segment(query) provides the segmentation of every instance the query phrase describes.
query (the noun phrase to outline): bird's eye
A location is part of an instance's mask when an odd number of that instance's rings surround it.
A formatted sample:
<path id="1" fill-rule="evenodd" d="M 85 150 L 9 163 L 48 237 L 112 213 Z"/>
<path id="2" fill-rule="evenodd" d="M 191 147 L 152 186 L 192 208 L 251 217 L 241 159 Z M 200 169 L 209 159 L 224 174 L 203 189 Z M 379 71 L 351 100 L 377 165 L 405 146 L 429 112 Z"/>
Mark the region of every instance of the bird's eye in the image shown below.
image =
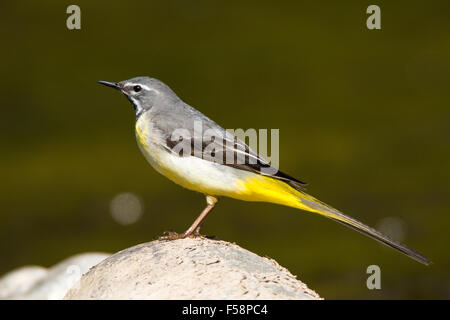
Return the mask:
<path id="1" fill-rule="evenodd" d="M 140 92 L 142 88 L 141 86 L 137 85 L 133 87 L 133 90 L 136 92 Z"/>

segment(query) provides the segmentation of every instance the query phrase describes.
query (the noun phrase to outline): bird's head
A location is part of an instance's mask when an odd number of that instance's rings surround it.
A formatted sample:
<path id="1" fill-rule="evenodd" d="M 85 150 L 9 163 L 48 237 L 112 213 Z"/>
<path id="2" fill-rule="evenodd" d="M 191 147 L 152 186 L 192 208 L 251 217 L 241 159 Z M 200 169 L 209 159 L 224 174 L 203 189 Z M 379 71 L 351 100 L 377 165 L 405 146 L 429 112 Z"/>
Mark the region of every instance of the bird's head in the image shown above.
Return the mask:
<path id="1" fill-rule="evenodd" d="M 98 82 L 106 86 L 111 87 L 123 93 L 132 104 L 135 110 L 137 118 L 141 114 L 158 104 L 163 104 L 171 101 L 178 100 L 178 98 L 172 90 L 160 80 L 148 77 L 137 77 L 119 82 L 99 81 Z"/>

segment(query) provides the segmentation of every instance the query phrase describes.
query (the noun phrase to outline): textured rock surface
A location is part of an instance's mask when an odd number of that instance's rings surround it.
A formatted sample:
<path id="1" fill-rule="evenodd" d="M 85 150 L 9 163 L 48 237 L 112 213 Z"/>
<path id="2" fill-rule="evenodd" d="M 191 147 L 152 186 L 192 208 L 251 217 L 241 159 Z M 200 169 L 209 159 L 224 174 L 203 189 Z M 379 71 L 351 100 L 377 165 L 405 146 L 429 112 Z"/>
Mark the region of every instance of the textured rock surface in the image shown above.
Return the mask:
<path id="1" fill-rule="evenodd" d="M 109 256 L 109 254 L 99 253 L 84 253 L 69 258 L 48 269 L 37 266 L 27 266 L 12 271 L 0 278 L 0 299 L 62 299 L 70 288 L 77 283 L 81 276 L 89 270 L 89 268 L 95 265 Z"/>
<path id="2" fill-rule="evenodd" d="M 116 253 L 89 270 L 67 294 L 64 299 L 320 299 L 319 296 L 273 260 L 259 256 L 231 243 L 201 238 L 189 238 L 170 241 L 155 241 L 135 246 Z"/>

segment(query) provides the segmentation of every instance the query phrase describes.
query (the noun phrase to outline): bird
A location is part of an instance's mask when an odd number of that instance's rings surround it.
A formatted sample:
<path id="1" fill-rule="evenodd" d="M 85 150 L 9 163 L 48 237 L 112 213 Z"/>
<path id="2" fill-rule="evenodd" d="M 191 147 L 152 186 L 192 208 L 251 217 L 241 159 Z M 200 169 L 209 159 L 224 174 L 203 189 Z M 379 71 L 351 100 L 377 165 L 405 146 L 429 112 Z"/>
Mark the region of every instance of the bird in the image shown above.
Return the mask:
<path id="1" fill-rule="evenodd" d="M 136 114 L 135 131 L 137 143 L 145 158 L 155 170 L 182 187 L 204 194 L 206 198 L 206 206 L 188 229 L 183 234 L 171 233 L 170 239 L 201 236 L 200 232 L 206 218 L 216 205 L 220 197 L 227 197 L 246 201 L 269 202 L 319 214 L 353 229 L 390 247 L 425 265 L 429 265 L 431 261 L 423 255 L 389 237 L 306 193 L 305 188 L 306 183 L 278 170 L 241 140 L 196 109 L 181 100 L 170 87 L 158 79 L 145 76 L 141 76 L 118 82 L 98 81 L 100 84 L 119 90 L 131 103 Z M 209 137 L 197 133 L 199 132 L 212 132 Z M 231 153 L 231 157 L 223 161 Z"/>

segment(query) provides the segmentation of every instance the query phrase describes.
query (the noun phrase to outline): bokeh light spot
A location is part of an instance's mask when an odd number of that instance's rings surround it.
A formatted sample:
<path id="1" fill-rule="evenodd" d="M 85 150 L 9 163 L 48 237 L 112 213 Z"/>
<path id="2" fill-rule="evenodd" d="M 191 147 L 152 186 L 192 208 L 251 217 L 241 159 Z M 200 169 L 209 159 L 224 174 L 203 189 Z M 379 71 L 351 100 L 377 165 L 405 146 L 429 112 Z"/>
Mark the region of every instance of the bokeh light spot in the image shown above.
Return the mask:
<path id="1" fill-rule="evenodd" d="M 123 225 L 127 225 L 132 224 L 139 220 L 142 215 L 143 211 L 143 206 L 142 202 L 136 194 L 130 193 L 120 193 L 113 198 L 110 204 L 110 211 L 113 218 L 117 222 Z"/>
<path id="2" fill-rule="evenodd" d="M 380 220 L 377 225 L 378 230 L 393 239 L 399 241 L 403 241 L 406 237 L 406 227 L 404 222 L 400 218 L 394 217 L 387 217 L 385 218 Z"/>

